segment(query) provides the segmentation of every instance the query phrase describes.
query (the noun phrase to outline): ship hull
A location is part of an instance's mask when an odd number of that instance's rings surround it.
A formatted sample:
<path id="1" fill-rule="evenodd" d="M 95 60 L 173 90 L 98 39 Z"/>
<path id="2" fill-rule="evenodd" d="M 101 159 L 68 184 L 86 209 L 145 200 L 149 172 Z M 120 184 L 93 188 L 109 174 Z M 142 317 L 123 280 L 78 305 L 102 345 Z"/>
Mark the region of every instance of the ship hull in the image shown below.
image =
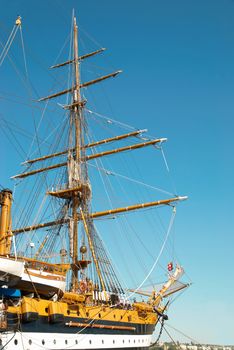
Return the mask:
<path id="1" fill-rule="evenodd" d="M 7 322 L 7 328 L 0 333 L 1 345 L 0 349 L 9 350 L 32 350 L 40 350 L 44 349 L 51 350 L 57 350 L 70 349 L 74 350 L 95 349 L 122 349 L 126 348 L 137 349 L 147 349 L 152 342 L 152 335 L 155 328 L 155 324 L 138 323 L 98 320 L 93 320 L 81 318 L 77 319 L 77 327 L 72 327 L 72 321 L 75 318 L 65 317 L 62 322 L 54 323 L 48 323 L 48 317 L 41 316 L 33 321 L 23 322 L 13 314 L 9 314 Z M 30 318 L 22 318 L 25 320 Z"/>
<path id="2" fill-rule="evenodd" d="M 33 313 L 26 313 L 22 315 L 21 321 L 16 314 L 8 314 L 7 323 L 8 327 L 7 330 L 17 330 L 19 321 L 20 321 L 20 328 L 23 333 L 28 333 L 36 331 L 45 334 L 49 333 L 68 334 L 105 334 L 142 335 L 149 335 L 153 333 L 156 325 L 152 324 L 141 323 L 125 322 L 112 321 L 82 318 L 66 317 L 62 319 L 55 320 L 51 323 L 48 322 L 48 317 L 44 316 L 39 316 L 34 317 Z"/>
<path id="3" fill-rule="evenodd" d="M 115 334 L 117 333 L 109 334 L 88 334 L 86 333 L 80 334 L 76 332 L 74 334 L 68 333 L 53 333 L 31 332 L 18 332 L 5 332 L 0 334 L 1 344 L 0 349 L 9 350 L 17 349 L 18 350 L 40 350 L 44 349 L 51 350 L 58 350 L 69 349 L 73 350 L 96 349 L 125 349 L 123 348 L 132 349 L 139 349 L 143 350 L 148 349 L 152 341 L 152 334 L 143 335 L 143 334 L 138 335 L 134 334 Z"/>

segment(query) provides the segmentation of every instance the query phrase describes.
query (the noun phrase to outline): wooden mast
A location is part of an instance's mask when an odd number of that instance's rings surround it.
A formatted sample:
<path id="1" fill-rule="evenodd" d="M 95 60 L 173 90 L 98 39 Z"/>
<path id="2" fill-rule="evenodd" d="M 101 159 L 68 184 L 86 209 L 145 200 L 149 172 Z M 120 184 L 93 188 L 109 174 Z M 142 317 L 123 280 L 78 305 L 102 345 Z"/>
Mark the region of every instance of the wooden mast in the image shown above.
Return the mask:
<path id="1" fill-rule="evenodd" d="M 98 262 L 90 235 L 89 228 L 85 220 L 83 209 L 88 212 L 88 193 L 86 187 L 86 183 L 87 179 L 84 170 L 84 166 L 83 162 L 86 162 L 86 158 L 84 155 L 85 149 L 84 145 L 83 124 L 83 116 L 82 112 L 83 106 L 81 102 L 80 87 L 87 86 L 103 80 L 109 77 L 117 75 L 119 72 L 97 79 L 85 84 L 80 85 L 80 75 L 78 53 L 78 30 L 76 22 L 76 18 L 74 18 L 74 58 L 75 80 L 75 86 L 73 96 L 74 116 L 75 138 L 74 166 L 75 167 L 73 175 L 78 176 L 78 181 L 73 182 L 73 187 L 81 186 L 84 190 L 81 196 L 80 189 L 72 191 L 72 215 L 73 225 L 72 270 L 71 290 L 74 292 L 78 291 L 79 284 L 78 277 L 78 272 L 80 269 L 80 262 L 78 259 L 78 224 L 79 220 L 83 220 L 83 223 L 93 257 L 94 261 L 101 284 L 103 290 L 105 290 L 105 285 L 101 273 Z M 68 155 L 72 156 L 71 151 Z M 80 212 L 78 214 L 78 208 Z"/>
<path id="2" fill-rule="evenodd" d="M 81 101 L 80 90 L 80 78 L 78 56 L 78 31 L 76 22 L 76 18 L 74 17 L 74 59 L 75 81 L 75 88 L 73 94 L 73 103 L 75 104 L 74 111 L 73 115 L 74 119 L 75 135 L 75 139 L 74 166 L 77 169 L 73 169 L 74 173 L 78 173 L 79 182 L 82 182 L 81 175 L 81 121 L 81 108 L 78 103 Z M 72 200 L 72 208 L 73 230 L 73 236 L 72 259 L 72 280 L 71 289 L 76 292 L 78 285 L 78 224 L 78 215 L 79 197 L 78 198 L 79 192 L 74 190 Z"/>

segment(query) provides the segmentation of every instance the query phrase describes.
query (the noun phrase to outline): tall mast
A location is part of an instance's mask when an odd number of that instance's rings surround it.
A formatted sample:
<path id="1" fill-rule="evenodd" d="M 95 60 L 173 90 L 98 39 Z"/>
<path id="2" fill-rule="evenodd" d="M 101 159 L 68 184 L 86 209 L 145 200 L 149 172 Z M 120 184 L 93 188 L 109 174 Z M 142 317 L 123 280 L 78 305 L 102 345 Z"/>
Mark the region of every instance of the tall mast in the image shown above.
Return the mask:
<path id="1" fill-rule="evenodd" d="M 91 188 L 89 182 L 87 170 L 87 163 L 88 159 L 85 154 L 85 149 L 89 147 L 93 147 L 97 145 L 136 135 L 139 133 L 130 133 L 126 135 L 121 135 L 116 138 L 112 138 L 85 145 L 84 138 L 84 122 L 83 111 L 86 101 L 82 101 L 80 92 L 82 88 L 101 82 L 104 80 L 117 76 L 121 71 L 117 71 L 82 84 L 80 82 L 80 77 L 79 62 L 104 51 L 103 48 L 79 57 L 78 52 L 78 30 L 76 22 L 76 17 L 73 20 L 73 48 L 74 54 L 72 59 L 52 67 L 53 68 L 61 67 L 69 64 L 73 64 L 73 78 L 72 87 L 62 91 L 40 99 L 39 101 L 43 101 L 60 96 L 71 92 L 72 96 L 71 104 L 64 106 L 64 108 L 70 110 L 69 148 L 65 151 L 59 152 L 54 156 L 59 156 L 67 153 L 67 161 L 62 166 L 67 166 L 68 182 L 66 187 L 57 191 L 57 196 L 66 200 L 69 208 L 69 217 L 66 222 L 67 222 L 69 229 L 70 257 L 72 261 L 71 266 L 72 273 L 70 289 L 75 292 L 79 289 L 78 272 L 86 267 L 91 261 L 83 259 L 85 247 L 81 250 L 81 260 L 78 259 L 78 227 L 79 221 L 82 221 L 95 265 L 97 274 L 100 281 L 102 290 L 105 290 L 105 285 L 93 242 L 92 232 L 93 228 L 92 223 L 92 219 L 89 212 L 89 204 L 91 192 Z M 29 173 L 23 175 L 23 177 L 35 174 Z M 61 166 L 53 165 L 53 170 Z M 51 154 L 42 159 L 51 158 Z M 55 195 L 51 192 L 48 192 L 49 195 Z M 49 224 L 46 224 L 40 227 L 45 227 Z M 82 277 L 86 276 L 82 272 Z"/>
<path id="2" fill-rule="evenodd" d="M 82 183 L 81 174 L 81 164 L 82 130 L 81 120 L 82 108 L 79 104 L 81 102 L 80 87 L 80 77 L 78 57 L 78 30 L 76 22 L 76 18 L 74 16 L 74 26 L 73 30 L 74 42 L 74 67 L 75 77 L 73 97 L 74 109 L 71 113 L 71 117 L 73 120 L 74 129 L 75 145 L 74 159 L 73 166 L 74 167 L 72 172 L 74 177 L 76 178 L 72 180 L 74 188 L 77 184 L 73 182 Z M 72 199 L 72 206 L 73 230 L 72 234 L 73 238 L 72 257 L 72 289 L 76 291 L 78 284 L 78 221 L 78 209 L 80 202 L 79 195 L 79 191 L 74 191 Z"/>

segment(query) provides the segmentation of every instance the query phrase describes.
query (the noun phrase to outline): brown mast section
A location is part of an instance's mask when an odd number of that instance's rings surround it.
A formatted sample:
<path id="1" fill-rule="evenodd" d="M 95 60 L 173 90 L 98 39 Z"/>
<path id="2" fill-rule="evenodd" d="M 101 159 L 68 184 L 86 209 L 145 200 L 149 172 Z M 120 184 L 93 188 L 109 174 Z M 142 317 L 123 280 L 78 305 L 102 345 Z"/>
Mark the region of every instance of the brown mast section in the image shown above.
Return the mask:
<path id="1" fill-rule="evenodd" d="M 82 156 L 81 161 L 86 161 L 101 157 L 119 153 L 122 152 L 138 149 L 152 145 L 154 145 L 159 144 L 167 140 L 164 138 L 160 139 L 157 139 L 149 141 L 142 143 L 135 144 L 119 148 L 112 150 L 105 151 L 100 153 L 88 155 L 83 158 Z M 23 178 L 29 176 L 34 175 L 41 172 L 51 170 L 57 168 L 66 166 L 68 164 L 65 162 L 57 164 L 53 165 L 52 165 L 45 168 L 42 168 L 16 175 L 11 178 Z M 44 158 L 42 159 L 38 159 L 36 160 L 41 160 L 46 159 Z M 69 151 L 75 150 L 73 149 L 69 149 Z M 63 154 L 61 151 L 59 155 Z"/>
<path id="2" fill-rule="evenodd" d="M 115 141 L 121 140 L 126 138 L 139 135 L 146 131 L 147 130 L 138 130 L 133 132 L 116 136 L 114 137 L 101 140 L 87 144 L 83 147 L 88 148 L 89 148 L 109 143 Z M 53 158 L 62 155 L 67 154 L 69 151 L 74 152 L 75 149 L 73 147 L 72 149 L 68 149 L 64 151 L 59 152 L 47 155 L 37 158 L 29 160 L 26 161 L 22 163 L 23 165 L 27 164 L 31 164 L 39 161 L 43 161 L 47 159 Z"/>
<path id="3" fill-rule="evenodd" d="M 117 71 L 112 73 L 111 73 L 107 75 L 103 76 L 88 82 L 83 83 L 78 86 L 79 90 L 81 88 L 87 87 L 91 85 L 95 84 L 112 77 L 116 77 L 118 74 L 122 72 L 123 71 Z M 37 101 L 39 102 L 44 101 L 49 99 L 57 97 L 74 91 L 74 88 L 70 88 L 48 96 L 42 98 Z M 78 65 L 78 61 L 74 61 L 74 64 L 77 65 Z M 80 102 L 81 104 L 81 101 Z"/>
<path id="4" fill-rule="evenodd" d="M 163 205 L 170 205 L 171 203 L 185 200 L 189 197 L 185 196 L 181 197 L 182 196 L 178 196 L 178 197 L 162 200 L 151 202 L 137 204 L 125 207 L 108 210 L 100 212 L 90 213 L 89 216 L 91 219 L 95 219 L 101 217 L 110 215 L 119 214 L 126 212 L 134 211 L 140 209 L 146 209 L 146 208 L 158 206 Z M 69 221 L 69 219 L 62 219 L 54 221 L 53 221 L 41 224 L 39 224 L 13 230 L 12 233 L 17 234 L 35 230 L 47 227 L 59 225 L 63 224 L 67 224 Z M 82 220 L 82 217 L 79 217 L 79 220 Z"/>
<path id="5" fill-rule="evenodd" d="M 100 49 L 85 55 L 78 57 L 79 62 L 80 61 L 87 58 L 91 57 L 102 52 L 106 50 L 106 48 L 102 48 Z M 52 68 L 56 68 L 64 66 L 70 64 L 74 62 L 74 60 L 70 60 L 65 62 L 49 67 Z"/>
<path id="6" fill-rule="evenodd" d="M 11 246 L 11 239 L 12 235 L 11 230 L 11 215 L 12 195 L 12 191 L 7 189 L 5 189 L 0 192 L 0 203 L 1 207 L 0 218 L 0 255 L 6 255 L 10 254 Z"/>

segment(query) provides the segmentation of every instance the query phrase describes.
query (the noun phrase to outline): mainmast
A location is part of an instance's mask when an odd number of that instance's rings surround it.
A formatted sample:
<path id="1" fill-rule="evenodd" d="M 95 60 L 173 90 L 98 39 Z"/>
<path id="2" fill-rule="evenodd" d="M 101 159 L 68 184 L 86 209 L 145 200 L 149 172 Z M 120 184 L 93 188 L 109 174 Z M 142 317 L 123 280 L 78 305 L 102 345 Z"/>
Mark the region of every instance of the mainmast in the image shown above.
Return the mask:
<path id="1" fill-rule="evenodd" d="M 74 68 L 75 76 L 73 98 L 73 105 L 74 107 L 73 112 L 71 109 L 71 121 L 72 129 L 74 125 L 75 150 L 73 154 L 69 151 L 68 158 L 68 170 L 69 188 L 77 187 L 77 185 L 82 185 L 81 159 L 81 150 L 83 138 L 82 137 L 82 110 L 80 88 L 80 77 L 78 57 L 78 30 L 76 22 L 76 18 L 74 17 L 73 29 L 74 45 Z M 73 223 L 71 228 L 73 232 L 71 232 L 73 243 L 71 248 L 72 260 L 72 276 L 71 289 L 75 291 L 78 286 L 78 220 L 78 208 L 80 204 L 81 199 L 78 191 L 72 191 L 72 217 Z M 73 157 L 74 161 L 71 161 Z"/>

